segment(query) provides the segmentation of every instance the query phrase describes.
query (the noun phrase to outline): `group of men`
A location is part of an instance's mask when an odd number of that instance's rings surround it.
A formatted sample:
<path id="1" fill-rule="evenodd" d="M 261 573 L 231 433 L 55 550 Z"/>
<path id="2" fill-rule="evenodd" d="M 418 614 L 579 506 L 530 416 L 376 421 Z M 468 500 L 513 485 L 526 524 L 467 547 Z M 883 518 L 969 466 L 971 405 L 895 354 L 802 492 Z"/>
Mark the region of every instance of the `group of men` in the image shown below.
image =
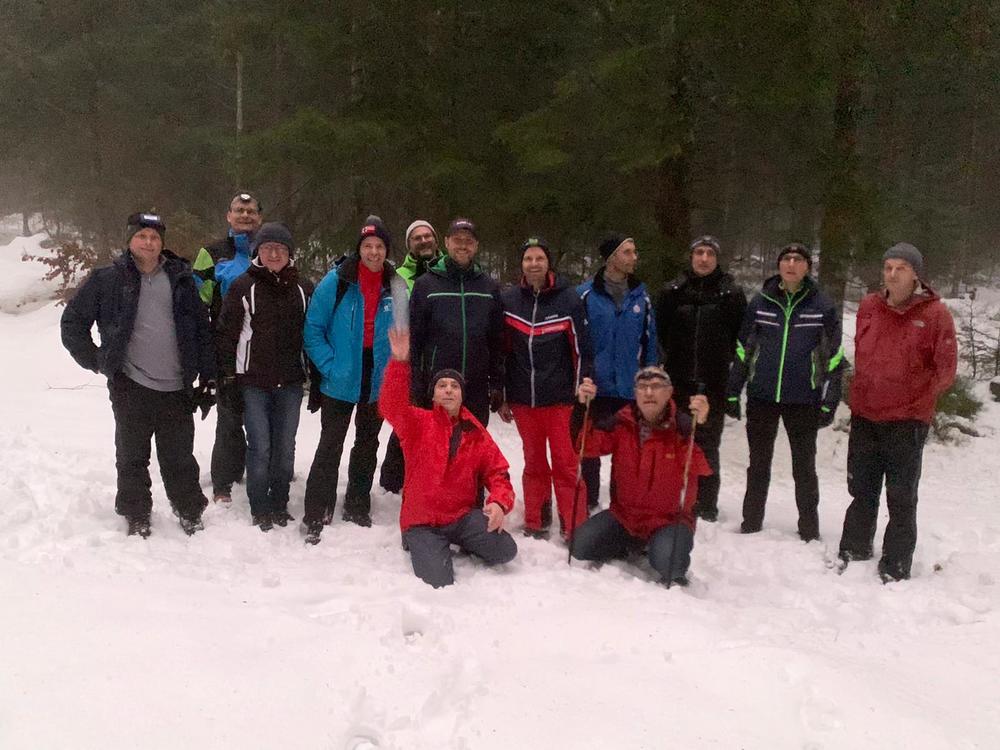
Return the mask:
<path id="1" fill-rule="evenodd" d="M 321 434 L 306 482 L 303 527 L 307 543 L 318 543 L 336 508 L 341 455 L 352 416 L 355 427 L 342 509 L 343 520 L 368 527 L 382 419 L 393 427 L 379 479 L 385 491 L 402 492 L 400 524 L 415 574 L 435 587 L 452 583 L 451 545 L 457 545 L 491 565 L 510 561 L 518 550 L 503 521 L 515 504 L 508 463 L 487 430 L 491 412 L 516 425 L 524 451 L 524 535 L 540 538 L 549 535 L 554 497 L 560 533 L 577 559 L 602 560 L 645 548 L 652 568 L 667 584 L 686 582 L 696 518 L 718 519 L 719 449 L 726 413 L 740 420 L 743 388 L 750 455 L 741 532 L 761 530 L 778 422 L 783 422 L 791 444 L 799 536 L 806 542 L 819 538 L 816 432 L 833 421 L 845 366 L 839 312 L 810 276 L 812 257 L 806 245 L 788 244 L 778 255 L 778 272 L 748 304 L 741 287 L 719 266 L 720 243 L 709 235 L 694 240 L 686 272 L 663 288 L 655 303 L 635 273 L 639 255 L 633 237 L 611 234 L 597 248 L 602 262 L 595 276 L 576 288 L 555 271 L 556 259 L 546 240 L 532 236 L 521 244 L 520 278 L 505 290 L 476 262 L 480 233 L 469 218 L 449 223 L 440 252 L 438 234 L 427 220 L 415 220 L 405 232 L 405 256 L 398 268 L 390 260 L 392 237 L 379 216 L 366 218 L 355 245 L 316 286 L 298 276 L 293 235 L 282 223 L 264 223 L 259 199 L 239 192 L 227 207 L 228 236 L 201 249 L 192 265 L 164 248 L 165 224 L 156 214 L 137 213 L 128 218 L 125 250 L 111 266 L 94 271 L 67 306 L 62 322 L 63 343 L 80 365 L 106 375 L 116 424 L 117 512 L 127 518 L 129 534 L 150 535 L 150 440 L 155 440 L 167 497 L 186 534 L 198 531 L 206 500 L 193 454 L 194 412 L 218 405 L 211 469 L 214 500 L 226 504 L 245 471 L 252 521 L 264 532 L 293 520 L 287 508 L 301 404 L 309 382 L 308 410 L 321 412 Z M 883 475 L 890 515 L 879 571 L 885 581 L 908 578 L 916 536 L 916 502 L 922 447 L 936 396 L 952 383 L 956 359 L 953 322 L 936 295 L 921 281 L 922 259 L 917 249 L 902 243 L 887 250 L 883 261 L 885 289 L 866 298 L 859 309 L 849 457 L 849 506 L 840 550 L 843 561 L 871 558 Z M 600 502 L 600 455 L 612 455 L 609 509 L 590 515 Z"/>

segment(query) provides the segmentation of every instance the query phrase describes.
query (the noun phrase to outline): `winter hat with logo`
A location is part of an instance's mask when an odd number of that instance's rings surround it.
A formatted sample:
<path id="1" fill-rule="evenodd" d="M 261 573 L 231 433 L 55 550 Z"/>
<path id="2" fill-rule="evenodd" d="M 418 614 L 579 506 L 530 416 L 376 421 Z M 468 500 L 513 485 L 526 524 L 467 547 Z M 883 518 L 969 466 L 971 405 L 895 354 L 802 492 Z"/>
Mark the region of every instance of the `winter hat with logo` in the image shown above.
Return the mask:
<path id="1" fill-rule="evenodd" d="M 457 217 L 450 222 L 446 235 L 446 236 L 450 236 L 460 231 L 468 231 L 475 239 L 479 239 L 475 224 L 469 219 L 461 217 Z"/>
<path id="2" fill-rule="evenodd" d="M 432 233 L 437 242 L 438 238 L 435 228 L 426 220 L 418 219 L 413 221 L 406 230 L 404 240 L 404 244 L 408 250 L 408 246 L 409 240 L 413 232 L 422 227 L 428 228 Z"/>
<path id="3" fill-rule="evenodd" d="M 295 246 L 292 235 L 288 227 L 284 224 L 280 222 L 269 222 L 263 224 L 257 232 L 251 245 L 251 255 L 255 257 L 258 253 L 259 248 L 264 244 L 270 242 L 276 242 L 281 244 L 288 248 L 290 258 L 294 256 Z"/>
<path id="4" fill-rule="evenodd" d="M 633 381 L 635 385 L 642 381 L 647 381 L 656 380 L 664 382 L 665 385 L 670 386 L 672 383 L 669 375 L 662 366 L 656 365 L 653 365 L 644 367 L 637 371 Z"/>
<path id="5" fill-rule="evenodd" d="M 922 277 L 923 273 L 923 257 L 921 252 L 913 245 L 905 242 L 899 242 L 890 247 L 883 255 L 883 262 L 889 259 L 898 259 L 907 262 L 913 269 L 918 277 Z"/>
<path id="6" fill-rule="evenodd" d="M 430 381 L 428 389 L 428 398 L 433 399 L 434 392 L 436 384 L 441 378 L 450 378 L 456 380 L 459 384 L 464 399 L 466 387 L 465 379 L 459 371 L 450 368 L 446 368 L 437 371 L 433 376 Z"/>
<path id="7" fill-rule="evenodd" d="M 125 236 L 125 243 L 128 244 L 133 236 L 144 228 L 153 228 L 160 236 L 161 240 L 165 239 L 166 226 L 161 217 L 157 214 L 145 212 L 138 212 L 130 215 L 127 220 L 127 224 Z"/>
<path id="8" fill-rule="evenodd" d="M 625 242 L 634 241 L 633 238 L 621 233 L 611 233 L 605 237 L 599 246 L 599 253 L 604 261 L 607 261 Z"/>
<path id="9" fill-rule="evenodd" d="M 388 231 L 380 217 L 376 215 L 369 215 L 366 219 L 363 227 L 361 228 L 355 249 L 355 254 L 359 253 L 362 242 L 368 237 L 376 237 L 382 240 L 385 246 L 387 255 L 391 250 L 391 237 Z"/>
<path id="10" fill-rule="evenodd" d="M 548 244 L 544 239 L 536 235 L 534 235 L 525 240 L 520 247 L 522 261 L 527 250 L 533 247 L 539 247 L 544 253 L 551 268 L 552 265 L 552 258 Z"/>
<path id="11" fill-rule="evenodd" d="M 794 242 L 788 244 L 780 250 L 776 261 L 779 265 L 784 256 L 795 253 L 802 256 L 806 261 L 811 269 L 812 261 L 811 252 L 807 246 L 801 243 Z"/>
<path id="12" fill-rule="evenodd" d="M 714 236 L 708 235 L 703 235 L 692 241 L 689 246 L 689 251 L 692 252 L 699 247 L 708 247 L 712 248 L 717 257 L 721 251 L 720 243 Z"/>

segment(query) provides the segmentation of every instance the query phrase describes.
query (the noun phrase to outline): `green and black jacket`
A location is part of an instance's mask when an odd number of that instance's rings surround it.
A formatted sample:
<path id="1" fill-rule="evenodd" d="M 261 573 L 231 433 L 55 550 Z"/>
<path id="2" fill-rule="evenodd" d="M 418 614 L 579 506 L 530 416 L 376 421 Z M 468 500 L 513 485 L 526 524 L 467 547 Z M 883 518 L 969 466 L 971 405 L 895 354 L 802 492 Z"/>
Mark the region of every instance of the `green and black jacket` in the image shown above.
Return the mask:
<path id="1" fill-rule="evenodd" d="M 835 409 L 840 397 L 844 358 L 841 321 L 835 305 L 817 286 L 808 276 L 794 295 L 784 291 L 779 274 L 765 281 L 762 291 L 753 298 L 747 308 L 738 337 L 736 357 L 730 372 L 727 394 L 728 399 L 737 399 L 746 383 L 748 398 L 775 403 L 810 404 L 829 410 Z"/>
<path id="2" fill-rule="evenodd" d="M 419 397 L 424 397 L 431 376 L 445 367 L 460 371 L 466 380 L 465 402 L 483 404 L 489 400 L 489 391 L 503 389 L 503 319 L 499 285 L 475 263 L 463 270 L 445 255 L 416 281 L 412 290 L 410 305 L 411 343 L 411 360 L 413 367 L 413 394 Z"/>

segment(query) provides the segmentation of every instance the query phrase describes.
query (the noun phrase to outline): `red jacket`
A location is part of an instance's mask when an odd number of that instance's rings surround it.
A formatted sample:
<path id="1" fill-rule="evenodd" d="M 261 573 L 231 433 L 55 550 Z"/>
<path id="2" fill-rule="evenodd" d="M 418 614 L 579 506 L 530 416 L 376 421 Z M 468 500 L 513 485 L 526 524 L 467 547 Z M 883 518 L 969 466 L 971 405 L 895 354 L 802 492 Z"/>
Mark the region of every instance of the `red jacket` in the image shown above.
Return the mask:
<path id="1" fill-rule="evenodd" d="M 394 429 L 400 441 L 406 465 L 400 521 L 402 530 L 421 525 L 444 526 L 456 521 L 476 506 L 479 486 L 484 484 L 489 494 L 487 502 L 497 502 L 508 514 L 514 506 L 514 492 L 509 479 L 509 465 L 489 433 L 464 406 L 457 420 L 450 418 L 443 408 L 436 406 L 430 410 L 412 406 L 410 402 L 410 364 L 391 359 L 386 369 L 379 399 L 380 412 Z M 450 440 L 457 423 L 462 431 L 457 451 L 449 458 Z"/>
<path id="2" fill-rule="evenodd" d="M 675 416 L 676 406 L 670 401 L 670 419 L 664 428 L 653 429 L 640 448 L 640 427 L 634 403 L 627 405 L 616 414 L 613 428 L 608 431 L 590 428 L 586 434 L 585 457 L 612 454 L 612 472 L 611 481 L 615 488 L 609 510 L 631 535 L 646 540 L 659 528 L 681 522 L 693 530 L 695 526 L 694 508 L 698 492 L 698 478 L 712 473 L 700 448 L 694 445 L 685 499 L 681 507 L 680 499 L 688 440 L 677 432 Z"/>
<path id="3" fill-rule="evenodd" d="M 855 373 L 850 386 L 849 403 L 852 413 L 872 421 L 918 420 L 929 424 L 934 416 L 937 397 L 949 388 L 954 381 L 957 363 L 957 353 L 954 324 L 951 314 L 934 291 L 925 286 L 922 292 L 914 295 L 907 306 L 901 309 L 890 307 L 883 292 L 868 294 L 858 308 L 855 341 Z"/>

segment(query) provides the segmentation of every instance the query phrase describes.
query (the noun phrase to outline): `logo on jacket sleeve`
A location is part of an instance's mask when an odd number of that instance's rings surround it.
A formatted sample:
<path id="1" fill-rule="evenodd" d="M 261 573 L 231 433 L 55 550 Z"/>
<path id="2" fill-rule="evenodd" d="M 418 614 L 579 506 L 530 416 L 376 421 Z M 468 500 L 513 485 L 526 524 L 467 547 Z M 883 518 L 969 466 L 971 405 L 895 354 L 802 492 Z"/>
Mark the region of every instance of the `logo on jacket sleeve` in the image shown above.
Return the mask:
<path id="1" fill-rule="evenodd" d="M 926 324 L 924 320 L 920 319 L 914 319 L 912 322 L 913 325 L 917 327 L 922 328 L 926 327 Z"/>

